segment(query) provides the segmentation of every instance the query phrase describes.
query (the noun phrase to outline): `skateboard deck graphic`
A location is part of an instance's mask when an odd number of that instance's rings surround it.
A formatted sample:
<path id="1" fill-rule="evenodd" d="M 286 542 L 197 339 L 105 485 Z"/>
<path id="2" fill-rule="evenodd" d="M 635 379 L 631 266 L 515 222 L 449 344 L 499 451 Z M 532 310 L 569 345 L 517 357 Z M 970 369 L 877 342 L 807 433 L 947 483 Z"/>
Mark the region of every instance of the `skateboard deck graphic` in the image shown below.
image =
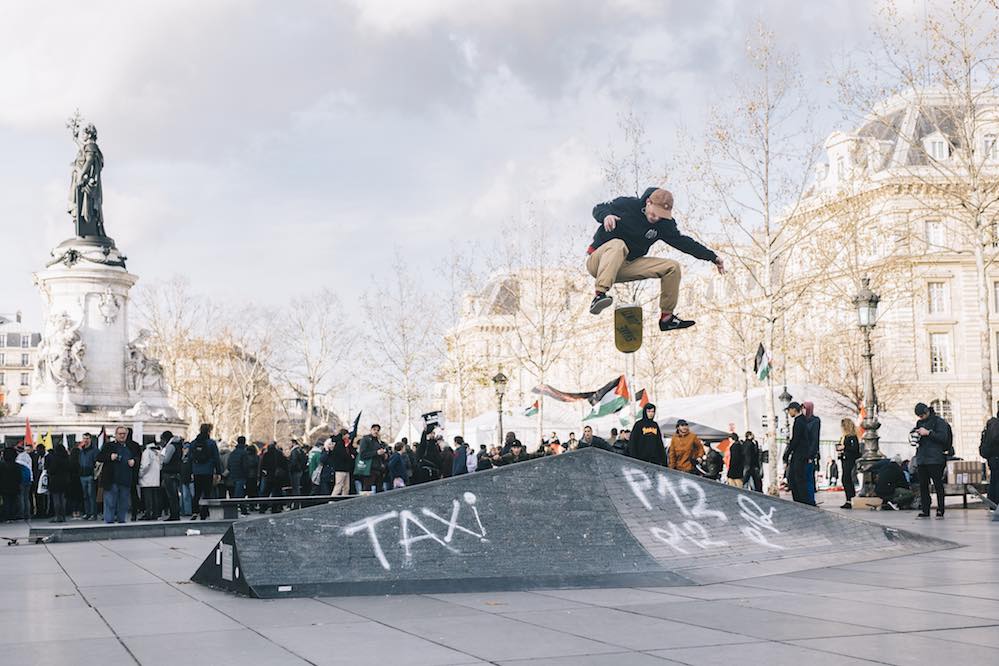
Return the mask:
<path id="1" fill-rule="evenodd" d="M 643 336 L 643 315 L 641 306 L 629 305 L 623 305 L 615 308 L 614 315 L 615 341 L 616 348 L 622 353 L 633 353 L 641 347 Z"/>

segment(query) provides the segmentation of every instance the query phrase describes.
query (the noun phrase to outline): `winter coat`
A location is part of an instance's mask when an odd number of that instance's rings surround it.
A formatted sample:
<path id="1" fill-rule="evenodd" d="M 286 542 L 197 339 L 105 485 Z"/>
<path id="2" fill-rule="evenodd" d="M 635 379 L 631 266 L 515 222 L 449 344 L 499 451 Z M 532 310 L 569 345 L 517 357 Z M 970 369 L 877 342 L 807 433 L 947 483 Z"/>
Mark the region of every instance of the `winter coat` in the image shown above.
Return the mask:
<path id="1" fill-rule="evenodd" d="M 98 451 L 95 445 L 91 442 L 90 446 L 83 448 L 79 448 L 79 453 L 80 477 L 93 476 L 95 469 L 95 465 Z"/>
<path id="2" fill-rule="evenodd" d="M 472 473 L 478 470 L 478 459 L 474 451 L 468 446 L 466 457 L 466 469 L 468 473 Z"/>
<path id="3" fill-rule="evenodd" d="M 371 469 L 373 474 L 383 469 L 384 465 L 382 456 L 377 453 L 379 449 L 384 448 L 384 444 L 370 434 L 361 438 L 358 447 L 358 457 L 364 460 L 371 460 Z"/>
<path id="4" fill-rule="evenodd" d="M 684 253 L 705 261 L 715 261 L 717 254 L 695 240 L 680 233 L 674 219 L 662 219 L 651 225 L 643 212 L 647 199 L 657 188 L 649 187 L 640 198 L 634 197 L 619 197 L 614 200 L 597 204 L 592 211 L 594 218 L 599 224 L 588 252 L 592 253 L 596 248 L 613 239 L 619 239 L 624 241 L 628 249 L 627 260 L 632 261 L 646 255 L 653 244 L 660 240 Z M 613 231 L 607 231 L 602 224 L 607 215 L 615 215 L 620 218 Z"/>
<path id="5" fill-rule="evenodd" d="M 5 495 L 13 495 L 19 492 L 21 485 L 21 467 L 16 461 L 16 451 L 12 448 L 7 448 L 2 450 L 2 460 L 0 460 L 0 494 Z"/>
<path id="6" fill-rule="evenodd" d="M 321 457 L 324 452 L 323 448 L 316 444 L 309 452 L 308 457 L 307 468 L 308 474 L 310 479 L 318 466 L 321 464 Z"/>
<path id="7" fill-rule="evenodd" d="M 335 451 L 328 451 L 322 450 L 318 456 L 317 465 L 321 467 L 319 486 L 331 490 L 335 474 L 336 455 Z M 342 446 L 342 442 L 338 443 Z"/>
<path id="8" fill-rule="evenodd" d="M 691 431 L 684 435 L 676 434 L 671 438 L 668 453 L 668 466 L 672 469 L 689 473 L 695 470 L 695 461 L 703 456 L 705 451 L 702 441 Z"/>
<path id="9" fill-rule="evenodd" d="M 162 451 L 161 460 L 161 476 L 169 474 L 180 474 L 182 470 L 183 446 L 182 441 L 176 437 L 176 441 L 172 440 L 166 444 Z"/>
<path id="10" fill-rule="evenodd" d="M 762 463 L 761 460 L 761 451 L 758 442 L 754 439 L 747 439 L 742 441 L 743 447 L 744 464 L 745 474 L 752 474 L 760 471 Z"/>
<path id="11" fill-rule="evenodd" d="M 209 438 L 202 440 L 195 438 L 191 443 L 190 456 L 192 467 L 192 474 L 196 476 L 209 476 L 215 474 L 221 475 L 222 472 L 221 459 L 217 444 L 213 439 Z M 199 441 L 204 441 L 207 447 L 207 460 L 199 463 L 195 458 L 195 451 L 199 444 Z"/>
<path id="12" fill-rule="evenodd" d="M 806 418 L 803 414 L 799 414 L 793 421 L 791 438 L 787 445 L 784 456 L 784 463 L 792 465 L 804 465 L 809 458 L 810 448 L 810 437 Z"/>
<path id="13" fill-rule="evenodd" d="M 606 440 L 595 435 L 594 434 L 589 442 L 582 439 L 578 441 L 578 449 L 588 448 L 590 447 L 597 448 L 608 451 L 613 451 L 612 447 Z"/>
<path id="14" fill-rule="evenodd" d="M 745 465 L 744 446 L 742 442 L 738 441 L 734 441 L 729 448 L 729 464 L 727 472 L 727 478 L 734 479 L 742 479 L 745 472 Z"/>
<path id="15" fill-rule="evenodd" d="M 919 465 L 946 465 L 947 457 L 944 452 L 951 444 L 951 433 L 949 424 L 935 413 L 931 413 L 929 417 L 916 423 L 916 428 L 924 428 L 930 431 L 928 435 L 919 437 L 916 455 Z"/>
<path id="16" fill-rule="evenodd" d="M 666 465 L 666 453 L 660 429 L 658 425 L 654 420 L 643 417 L 636 422 L 632 428 L 631 434 L 628 445 L 628 455 L 636 459 L 664 466 Z"/>
<path id="17" fill-rule="evenodd" d="M 69 459 L 64 449 L 61 449 L 62 453 L 58 453 L 59 449 L 55 449 L 47 454 L 44 459 L 44 467 L 47 473 L 48 481 L 48 491 L 51 493 L 66 493 L 69 487 L 70 476 L 69 471 Z"/>
<path id="18" fill-rule="evenodd" d="M 158 488 L 161 484 L 162 452 L 159 446 L 154 443 L 147 446 L 143 452 L 141 457 L 138 486 L 144 488 Z"/>
<path id="19" fill-rule="evenodd" d="M 240 480 L 245 482 L 250 476 L 250 467 L 251 463 L 250 456 L 246 444 L 238 444 L 229 455 L 227 462 L 228 479 L 232 481 Z"/>
<path id="20" fill-rule="evenodd" d="M 334 445 L 332 453 L 332 468 L 334 472 L 344 472 L 349 473 L 353 472 L 355 461 L 352 449 L 348 449 L 348 446 L 342 441 L 337 441 Z"/>
<path id="21" fill-rule="evenodd" d="M 390 478 L 394 481 L 396 479 L 402 479 L 404 483 L 407 480 L 405 464 L 402 458 L 402 454 L 399 452 L 394 452 L 390 457 L 388 463 L 388 470 Z"/>
<path id="22" fill-rule="evenodd" d="M 453 471 L 454 451 L 445 448 L 441 452 L 441 472 L 443 477 L 450 477 Z"/>
<path id="23" fill-rule="evenodd" d="M 452 461 L 451 474 L 453 476 L 463 475 L 468 473 L 467 465 L 468 451 L 468 446 L 459 446 L 454 452 Z"/>
<path id="24" fill-rule="evenodd" d="M 107 489 L 114 485 L 130 488 L 132 483 L 132 468 L 128 464 L 133 458 L 129 448 L 114 441 L 105 444 L 98 455 L 98 461 L 103 462 L 100 484 L 102 488 Z M 117 454 L 117 460 L 111 461 L 111 454 Z"/>

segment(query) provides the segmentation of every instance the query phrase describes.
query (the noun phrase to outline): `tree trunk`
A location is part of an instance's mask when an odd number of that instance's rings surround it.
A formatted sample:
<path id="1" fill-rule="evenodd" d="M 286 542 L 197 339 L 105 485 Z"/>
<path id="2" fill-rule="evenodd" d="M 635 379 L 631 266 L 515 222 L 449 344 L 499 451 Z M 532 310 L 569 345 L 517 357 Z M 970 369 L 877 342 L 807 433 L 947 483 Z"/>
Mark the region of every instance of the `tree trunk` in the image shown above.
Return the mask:
<path id="1" fill-rule="evenodd" d="M 986 235 L 986 227 L 979 222 L 975 248 L 975 257 L 979 320 L 981 329 L 980 336 L 980 349 L 982 416 L 983 421 L 996 412 L 996 408 L 993 402 L 992 375 L 992 348 L 991 331 L 989 317 L 990 313 L 988 287 L 988 277 L 985 263 L 984 250 L 984 243 L 987 242 Z"/>
<path id="2" fill-rule="evenodd" d="M 777 437 L 778 424 L 774 393 L 773 369 L 772 365 L 766 379 L 766 411 L 768 426 L 766 434 L 769 457 L 768 469 L 769 473 L 769 481 L 768 494 L 779 497 L 779 475 L 778 462 L 780 458 Z M 767 306 L 767 317 L 765 327 L 764 344 L 772 359 L 774 347 L 774 312 L 773 297 L 771 293 L 768 297 Z M 766 267 L 767 285 L 771 284 L 769 279 L 771 268 L 769 260 Z"/>
<path id="3" fill-rule="evenodd" d="M 743 367 L 743 388 L 742 392 L 743 402 L 743 432 L 752 430 L 750 423 L 749 385 L 749 373 L 750 371 L 748 367 Z"/>

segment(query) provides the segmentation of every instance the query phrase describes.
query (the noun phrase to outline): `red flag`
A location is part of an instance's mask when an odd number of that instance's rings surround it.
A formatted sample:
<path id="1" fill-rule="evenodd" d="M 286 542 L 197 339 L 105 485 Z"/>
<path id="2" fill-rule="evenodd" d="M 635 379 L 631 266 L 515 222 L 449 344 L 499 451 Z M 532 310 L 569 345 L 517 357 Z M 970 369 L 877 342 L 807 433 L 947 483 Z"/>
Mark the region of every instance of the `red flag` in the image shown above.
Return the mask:
<path id="1" fill-rule="evenodd" d="M 24 442 L 25 447 L 33 446 L 34 444 L 29 418 L 26 418 L 26 426 Z"/>

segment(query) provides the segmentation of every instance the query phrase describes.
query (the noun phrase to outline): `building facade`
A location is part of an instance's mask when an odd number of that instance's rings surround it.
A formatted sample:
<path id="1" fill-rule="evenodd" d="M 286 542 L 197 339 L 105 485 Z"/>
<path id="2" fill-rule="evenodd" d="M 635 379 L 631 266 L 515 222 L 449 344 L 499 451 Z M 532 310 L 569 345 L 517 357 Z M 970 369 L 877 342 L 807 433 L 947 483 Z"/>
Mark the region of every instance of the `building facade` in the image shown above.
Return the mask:
<path id="1" fill-rule="evenodd" d="M 11 314 L 0 314 L 0 415 L 16 416 L 31 391 L 31 378 L 36 362 L 36 356 L 41 340 L 41 333 L 30 329 L 23 324 L 20 312 Z"/>

